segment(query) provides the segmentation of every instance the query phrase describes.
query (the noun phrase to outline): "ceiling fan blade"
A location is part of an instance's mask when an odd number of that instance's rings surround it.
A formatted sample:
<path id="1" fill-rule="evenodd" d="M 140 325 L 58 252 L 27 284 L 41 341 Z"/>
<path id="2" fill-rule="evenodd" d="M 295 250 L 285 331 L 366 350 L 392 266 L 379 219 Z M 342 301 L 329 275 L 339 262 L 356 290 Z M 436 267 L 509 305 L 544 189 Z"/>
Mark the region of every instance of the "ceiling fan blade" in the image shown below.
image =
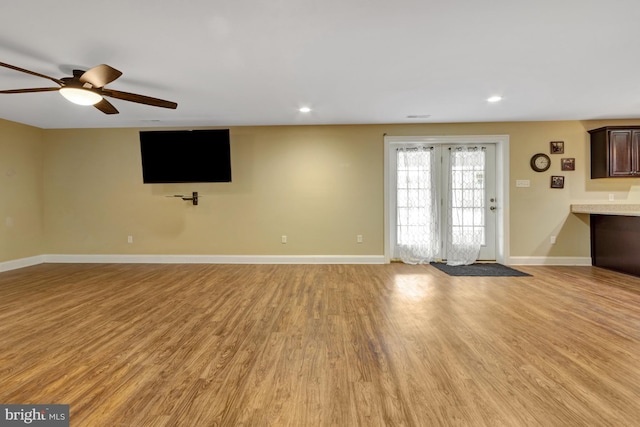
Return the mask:
<path id="1" fill-rule="evenodd" d="M 24 89 L 4 90 L 0 91 L 0 94 L 8 94 L 25 93 L 44 92 L 53 91 L 57 91 L 61 88 L 57 87 L 52 87 L 50 88 L 32 88 Z"/>
<path id="2" fill-rule="evenodd" d="M 28 70 L 15 66 L 8 64 L 0 62 L 0 66 L 18 71 L 35 76 L 45 78 L 55 82 L 56 83 L 62 86 L 63 82 L 61 80 L 42 74 Z"/>
<path id="3" fill-rule="evenodd" d="M 80 81 L 83 83 L 89 83 L 95 88 L 101 88 L 120 77 L 122 74 L 122 72 L 113 68 L 106 64 L 102 64 L 85 71 L 80 77 Z"/>
<path id="4" fill-rule="evenodd" d="M 102 95 L 112 97 L 114 98 L 132 102 L 159 107 L 173 109 L 177 109 L 177 103 L 156 98 L 125 92 L 108 89 L 102 89 Z"/>
<path id="5" fill-rule="evenodd" d="M 109 102 L 103 98 L 102 100 L 95 104 L 94 105 L 95 107 L 101 111 L 106 114 L 117 114 L 119 113 L 117 109 Z"/>

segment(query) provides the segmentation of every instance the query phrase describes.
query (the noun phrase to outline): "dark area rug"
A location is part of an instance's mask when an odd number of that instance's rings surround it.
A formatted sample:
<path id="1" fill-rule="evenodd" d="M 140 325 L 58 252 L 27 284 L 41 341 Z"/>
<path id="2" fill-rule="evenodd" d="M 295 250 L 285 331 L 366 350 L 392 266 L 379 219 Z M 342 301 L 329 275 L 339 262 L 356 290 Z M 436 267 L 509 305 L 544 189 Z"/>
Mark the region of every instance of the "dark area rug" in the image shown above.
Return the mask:
<path id="1" fill-rule="evenodd" d="M 446 265 L 445 263 L 431 263 L 431 265 L 446 273 L 451 276 L 529 276 L 531 275 L 497 263 L 477 263 L 469 265 L 453 266 Z"/>

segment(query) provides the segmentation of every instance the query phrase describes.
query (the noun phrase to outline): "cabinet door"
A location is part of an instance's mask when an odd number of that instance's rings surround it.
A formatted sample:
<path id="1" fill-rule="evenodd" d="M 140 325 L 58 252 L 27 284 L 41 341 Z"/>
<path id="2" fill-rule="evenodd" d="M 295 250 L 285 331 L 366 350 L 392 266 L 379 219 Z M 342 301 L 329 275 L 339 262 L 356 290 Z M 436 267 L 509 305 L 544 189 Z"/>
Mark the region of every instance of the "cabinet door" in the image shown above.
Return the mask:
<path id="1" fill-rule="evenodd" d="M 632 171 L 634 176 L 640 176 L 640 130 L 634 130 L 632 134 Z"/>
<path id="2" fill-rule="evenodd" d="M 632 130 L 611 130 L 609 137 L 609 153 L 610 155 L 609 176 L 614 177 L 633 176 L 633 164 L 632 166 L 633 151 Z"/>

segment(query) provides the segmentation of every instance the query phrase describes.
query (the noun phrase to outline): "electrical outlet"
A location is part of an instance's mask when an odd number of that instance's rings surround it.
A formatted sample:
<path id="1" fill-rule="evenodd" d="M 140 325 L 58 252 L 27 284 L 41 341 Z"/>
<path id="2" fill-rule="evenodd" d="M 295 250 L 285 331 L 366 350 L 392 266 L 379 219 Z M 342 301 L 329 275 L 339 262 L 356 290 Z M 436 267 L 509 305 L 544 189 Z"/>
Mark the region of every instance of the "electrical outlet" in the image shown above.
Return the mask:
<path id="1" fill-rule="evenodd" d="M 613 201 L 615 200 L 614 195 L 613 193 L 609 193 L 608 195 L 608 199 L 609 201 Z"/>
<path id="2" fill-rule="evenodd" d="M 286 244 L 287 242 L 287 237 L 286 235 L 282 235 L 281 238 L 281 242 L 282 244 Z"/>
<path id="3" fill-rule="evenodd" d="M 363 235 L 357 235 L 356 238 L 357 243 L 363 243 Z"/>
<path id="4" fill-rule="evenodd" d="M 127 238 L 127 242 L 130 244 L 133 243 L 133 236 L 131 235 L 130 234 Z"/>
<path id="5" fill-rule="evenodd" d="M 556 244 L 556 236 L 551 236 L 550 239 L 550 244 L 552 244 L 552 245 Z"/>

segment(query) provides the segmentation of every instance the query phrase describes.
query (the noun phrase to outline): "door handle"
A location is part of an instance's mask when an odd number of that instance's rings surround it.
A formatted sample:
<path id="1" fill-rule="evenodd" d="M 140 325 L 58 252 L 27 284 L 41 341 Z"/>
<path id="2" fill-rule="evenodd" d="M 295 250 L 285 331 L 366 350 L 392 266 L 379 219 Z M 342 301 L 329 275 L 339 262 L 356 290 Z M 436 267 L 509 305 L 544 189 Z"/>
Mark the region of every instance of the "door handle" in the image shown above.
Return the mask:
<path id="1" fill-rule="evenodd" d="M 496 206 L 490 206 L 490 208 L 488 208 L 492 211 L 495 211 L 497 209 Z"/>

